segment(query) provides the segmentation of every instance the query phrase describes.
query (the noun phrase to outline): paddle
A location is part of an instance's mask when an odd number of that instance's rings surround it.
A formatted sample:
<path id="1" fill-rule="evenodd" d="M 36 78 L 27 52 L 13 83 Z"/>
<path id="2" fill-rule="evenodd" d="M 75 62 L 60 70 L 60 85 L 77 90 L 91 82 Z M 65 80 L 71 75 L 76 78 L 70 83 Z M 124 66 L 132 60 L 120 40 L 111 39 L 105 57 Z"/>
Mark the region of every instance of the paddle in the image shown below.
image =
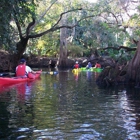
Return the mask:
<path id="1" fill-rule="evenodd" d="M 15 76 L 15 73 L 0 73 L 0 77 L 8 77 Z"/>

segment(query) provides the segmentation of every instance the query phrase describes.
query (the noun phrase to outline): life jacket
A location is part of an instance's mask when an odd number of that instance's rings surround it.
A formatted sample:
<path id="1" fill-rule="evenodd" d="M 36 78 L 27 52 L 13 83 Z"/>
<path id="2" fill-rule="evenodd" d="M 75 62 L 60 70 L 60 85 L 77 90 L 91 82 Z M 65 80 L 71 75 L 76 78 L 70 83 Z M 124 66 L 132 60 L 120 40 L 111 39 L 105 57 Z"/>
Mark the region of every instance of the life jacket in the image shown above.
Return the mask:
<path id="1" fill-rule="evenodd" d="M 87 68 L 91 68 L 92 66 L 90 62 L 87 66 Z"/>
<path id="2" fill-rule="evenodd" d="M 75 64 L 74 67 L 74 68 L 78 69 L 76 68 L 79 68 L 79 64 Z"/>
<path id="3" fill-rule="evenodd" d="M 17 66 L 16 72 L 16 76 L 25 76 L 26 74 L 26 65 L 21 64 Z"/>
<path id="4" fill-rule="evenodd" d="M 96 68 L 101 68 L 101 65 L 100 64 L 96 64 Z"/>

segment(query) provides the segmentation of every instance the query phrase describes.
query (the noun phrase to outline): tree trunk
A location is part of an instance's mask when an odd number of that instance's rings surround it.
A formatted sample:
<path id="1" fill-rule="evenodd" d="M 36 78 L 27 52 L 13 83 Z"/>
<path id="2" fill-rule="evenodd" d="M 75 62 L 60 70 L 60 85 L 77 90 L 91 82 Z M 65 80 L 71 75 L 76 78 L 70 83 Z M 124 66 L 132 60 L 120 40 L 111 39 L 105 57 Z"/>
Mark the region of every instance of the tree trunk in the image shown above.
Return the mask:
<path id="1" fill-rule="evenodd" d="M 15 58 L 17 61 L 18 62 L 22 56 L 26 49 L 26 47 L 28 42 L 28 38 L 22 38 L 17 44 L 16 46 L 17 52 L 15 56 Z"/>
<path id="2" fill-rule="evenodd" d="M 10 65 L 11 68 L 9 69 L 14 70 L 16 69 L 14 68 L 18 65 L 19 61 L 23 55 L 23 54 L 25 51 L 27 46 L 28 40 L 28 38 L 24 38 L 22 39 L 16 44 L 16 48 L 17 52 L 16 53 L 12 55 L 12 57 L 10 61 L 11 63 L 11 67 Z"/>
<path id="3" fill-rule="evenodd" d="M 64 29 L 61 29 L 60 36 L 60 49 L 59 58 L 58 67 L 63 67 L 61 68 L 67 67 L 67 46 L 66 33 L 66 28 L 62 28 Z"/>
<path id="4" fill-rule="evenodd" d="M 67 60 L 67 28 L 61 28 L 60 31 L 60 50 L 59 54 L 58 67 L 64 68 L 68 67 Z M 62 25 L 65 25 L 66 23 L 66 15 L 65 15 L 61 22 Z"/>
<path id="5" fill-rule="evenodd" d="M 136 52 L 133 58 L 130 62 L 128 66 L 127 75 L 127 77 L 126 77 L 129 83 L 130 82 L 134 82 L 139 83 L 140 81 L 140 42 L 139 40 Z"/>

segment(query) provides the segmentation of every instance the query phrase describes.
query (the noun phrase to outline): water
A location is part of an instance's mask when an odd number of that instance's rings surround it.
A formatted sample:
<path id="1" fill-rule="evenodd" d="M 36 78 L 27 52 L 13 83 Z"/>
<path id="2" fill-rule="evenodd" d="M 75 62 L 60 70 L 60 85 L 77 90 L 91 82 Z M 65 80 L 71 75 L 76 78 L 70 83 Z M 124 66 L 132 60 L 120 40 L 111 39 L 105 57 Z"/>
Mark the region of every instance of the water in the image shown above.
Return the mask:
<path id="1" fill-rule="evenodd" d="M 81 72 L 74 75 L 71 70 L 65 70 L 59 71 L 59 73 L 55 75 L 51 75 L 46 72 L 48 70 L 42 72 L 41 78 L 33 82 L 16 85 L 9 87 L 2 87 L 0 94 L 0 140 L 139 140 L 140 138 L 140 89 L 136 89 L 128 87 L 122 86 L 111 88 L 105 89 L 101 89 L 95 84 L 95 79 L 98 75 L 98 73 L 90 72 Z"/>

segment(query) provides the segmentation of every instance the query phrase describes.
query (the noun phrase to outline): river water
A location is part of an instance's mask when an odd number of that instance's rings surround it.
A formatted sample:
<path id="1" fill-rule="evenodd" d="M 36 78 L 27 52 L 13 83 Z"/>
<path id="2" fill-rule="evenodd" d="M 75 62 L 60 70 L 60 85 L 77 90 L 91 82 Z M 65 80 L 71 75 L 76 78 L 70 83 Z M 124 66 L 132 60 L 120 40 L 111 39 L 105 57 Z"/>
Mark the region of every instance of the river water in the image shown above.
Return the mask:
<path id="1" fill-rule="evenodd" d="M 1 87 L 0 92 L 0 140 L 140 140 L 140 89 L 131 88 L 123 85 L 115 87 L 102 89 L 97 86 L 95 82 L 95 78 L 99 75 L 99 73 L 89 72 L 82 72 L 73 74 L 71 70 L 59 70 L 58 74 L 52 75 L 47 73 L 48 71 L 46 68 L 41 75 L 41 77 L 33 82 L 20 84 L 7 87 L 8 86 Z"/>

